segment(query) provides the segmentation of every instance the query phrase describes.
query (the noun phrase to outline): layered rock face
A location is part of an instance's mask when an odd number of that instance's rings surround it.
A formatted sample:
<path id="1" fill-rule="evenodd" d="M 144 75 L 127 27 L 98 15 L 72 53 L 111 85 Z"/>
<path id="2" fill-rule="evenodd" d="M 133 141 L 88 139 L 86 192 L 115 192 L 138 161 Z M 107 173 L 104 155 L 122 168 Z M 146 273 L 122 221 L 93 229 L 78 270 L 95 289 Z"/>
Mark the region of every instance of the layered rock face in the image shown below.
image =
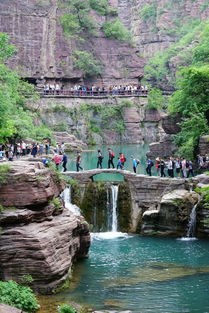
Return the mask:
<path id="1" fill-rule="evenodd" d="M 84 78 L 84 73 L 73 66 L 73 50 L 79 50 L 80 42 L 64 36 L 62 27 L 60 23 L 60 17 L 66 12 L 60 8 L 59 0 L 46 0 L 42 1 L 36 0 L 30 1 L 26 0 L 20 1 L 17 0 L 13 1 L 5 0 L 0 2 L 0 31 L 9 33 L 12 43 L 16 45 L 18 50 L 16 56 L 10 61 L 10 65 L 14 68 L 21 68 L 21 76 L 33 79 L 54 78 L 73 83 Z M 94 83 L 103 84 L 107 83 L 109 85 L 119 80 L 125 83 L 132 82 L 137 82 L 139 77 L 142 77 L 144 63 L 143 59 L 137 56 L 136 49 L 131 47 L 127 42 L 122 42 L 117 40 L 105 38 L 103 33 L 101 32 L 95 36 L 91 35 L 85 42 L 84 50 L 91 52 L 98 58 L 100 64 L 103 68 L 102 75 L 95 80 Z M 105 17 L 97 16 L 96 19 L 99 24 L 105 21 Z M 124 70 L 128 73 L 127 78 L 124 78 Z"/>
<path id="2" fill-rule="evenodd" d="M 23 275 L 31 275 L 33 279 L 31 286 L 37 291 L 41 293 L 51 293 L 66 280 L 73 263 L 78 257 L 84 257 L 88 254 L 88 250 L 90 243 L 90 236 L 87 224 L 82 217 L 77 216 L 64 208 L 62 200 L 59 196 L 64 187 L 58 176 L 50 170 L 43 167 L 42 163 L 36 162 L 28 162 L 20 161 L 11 163 L 6 183 L 1 187 L 0 196 L 0 202 L 4 209 L 0 214 L 1 235 L 0 238 L 0 252 L 1 256 L 0 265 L 0 280 L 7 280 L 13 279 L 19 282 L 24 282 Z"/>
<path id="3" fill-rule="evenodd" d="M 99 99 L 93 98 L 43 98 L 36 104 L 41 112 L 42 119 L 53 129 L 62 129 L 63 126 L 65 131 L 75 136 L 80 140 L 74 140 L 74 144 L 70 140 L 71 145 L 77 147 L 82 147 L 80 141 L 87 144 L 92 141 L 97 144 L 118 144 L 119 142 L 126 143 L 147 143 L 159 141 L 166 137 L 166 133 L 162 126 L 162 118 L 164 115 L 159 110 L 147 108 L 147 98 L 143 97 L 114 97 L 110 98 L 103 98 Z M 69 137 L 65 134 L 62 136 L 55 136 L 55 140 L 68 142 Z M 117 115 L 112 116 L 112 110 L 118 108 Z M 120 106 L 125 102 L 129 102 L 132 106 Z M 110 114 L 108 119 L 105 114 Z M 100 106 L 100 110 L 96 109 Z"/>

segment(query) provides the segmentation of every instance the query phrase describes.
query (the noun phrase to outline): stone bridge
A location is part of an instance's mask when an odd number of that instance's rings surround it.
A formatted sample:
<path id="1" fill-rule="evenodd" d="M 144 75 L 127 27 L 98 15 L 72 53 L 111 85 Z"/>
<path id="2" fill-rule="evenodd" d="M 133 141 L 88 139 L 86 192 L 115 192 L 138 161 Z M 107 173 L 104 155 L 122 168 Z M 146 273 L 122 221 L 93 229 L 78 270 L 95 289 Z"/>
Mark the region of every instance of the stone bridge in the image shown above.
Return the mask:
<path id="1" fill-rule="evenodd" d="M 95 210 L 91 212 L 98 212 L 99 216 L 103 214 L 102 209 L 102 197 L 98 199 L 96 189 L 97 185 L 92 184 L 96 188 L 92 188 L 91 182 L 94 182 L 94 176 L 102 173 L 111 174 L 120 174 L 124 177 L 124 181 L 114 181 L 111 183 L 119 185 L 119 189 L 118 200 L 120 197 L 119 205 L 120 209 L 118 215 L 120 228 L 127 223 L 125 231 L 134 232 L 138 232 L 144 234 L 151 234 L 157 231 L 159 235 L 166 234 L 176 237 L 180 235 L 185 235 L 188 221 L 191 210 L 194 205 L 198 200 L 198 194 L 192 190 L 198 185 L 208 183 L 209 178 L 204 175 L 197 176 L 191 179 L 160 177 L 153 176 L 139 175 L 129 171 L 112 169 L 95 169 L 79 172 L 66 172 L 64 174 L 78 181 L 78 185 L 73 188 L 79 188 L 79 201 L 84 202 L 90 210 L 91 208 L 85 200 L 92 201 Z M 85 199 L 85 190 L 92 190 Z M 97 208 L 94 201 L 96 198 L 99 202 Z"/>
<path id="2" fill-rule="evenodd" d="M 185 189 L 189 190 L 189 184 L 192 184 L 186 179 L 168 178 L 164 178 L 153 176 L 139 175 L 132 172 L 126 170 L 108 169 L 95 169 L 86 171 L 76 172 L 70 171 L 62 173 L 78 181 L 79 185 L 83 188 L 90 182 L 94 181 L 94 176 L 103 173 L 115 174 L 119 173 L 119 174 L 123 175 L 125 181 L 130 189 L 131 195 L 132 200 L 134 205 L 138 207 L 144 207 L 156 206 L 160 201 L 163 195 L 177 189 Z M 121 183 L 120 181 L 113 183 Z"/>

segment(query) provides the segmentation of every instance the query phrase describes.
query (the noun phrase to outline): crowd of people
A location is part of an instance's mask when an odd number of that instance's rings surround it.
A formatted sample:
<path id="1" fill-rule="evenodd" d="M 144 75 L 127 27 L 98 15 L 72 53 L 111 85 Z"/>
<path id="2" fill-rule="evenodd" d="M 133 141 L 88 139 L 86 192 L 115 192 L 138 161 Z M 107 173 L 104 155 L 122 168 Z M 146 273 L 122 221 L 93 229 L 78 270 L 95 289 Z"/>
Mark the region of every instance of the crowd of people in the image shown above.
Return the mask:
<path id="1" fill-rule="evenodd" d="M 19 158 L 23 156 L 27 156 L 31 154 L 34 157 L 38 156 L 42 156 L 44 154 L 50 154 L 50 144 L 48 141 L 44 141 L 40 143 L 27 143 L 23 141 L 20 141 L 22 142 L 11 144 L 0 144 L 0 160 L 6 158 L 10 161 L 13 161 L 14 158 Z"/>
<path id="2" fill-rule="evenodd" d="M 148 93 L 148 88 L 146 85 L 134 84 L 124 85 L 126 86 L 120 85 L 114 85 L 107 87 L 102 87 L 93 85 L 91 86 L 77 85 L 71 86 L 68 90 L 63 87 L 64 86 L 57 82 L 53 83 L 46 83 L 43 87 L 43 94 L 46 95 L 59 95 L 80 96 L 78 97 L 87 96 L 94 96 L 115 95 L 142 95 L 146 96 Z"/>
<path id="3" fill-rule="evenodd" d="M 18 159 L 21 157 L 32 155 L 35 159 L 36 155 L 41 158 L 45 166 L 48 166 L 49 162 L 53 161 L 56 166 L 57 170 L 59 170 L 61 164 L 63 168 L 63 172 L 67 171 L 68 156 L 65 152 L 65 144 L 63 141 L 61 144 L 57 143 L 52 149 L 48 140 L 44 140 L 42 143 L 26 143 L 23 141 L 19 143 L 11 144 L 0 144 L 0 160 L 7 159 L 12 162 L 14 158 Z M 175 157 L 165 158 L 158 157 L 154 160 L 147 158 L 146 165 L 146 173 L 151 177 L 153 173 L 160 177 L 166 177 L 189 178 L 190 176 L 194 177 L 194 165 L 192 161 L 185 158 L 173 158 Z M 115 154 L 110 147 L 107 150 L 107 168 L 114 168 L 124 170 L 127 160 L 124 154 L 121 151 L 116 158 Z M 197 155 L 197 168 L 202 169 L 209 170 L 209 155 Z M 81 156 L 81 152 L 77 151 L 75 162 L 75 168 L 77 172 L 83 170 Z M 101 150 L 97 149 L 97 163 L 95 164 L 97 168 L 102 169 L 103 167 L 103 161 L 104 157 Z M 141 164 L 140 160 L 131 155 L 130 159 L 134 173 L 137 173 L 137 167 Z"/>

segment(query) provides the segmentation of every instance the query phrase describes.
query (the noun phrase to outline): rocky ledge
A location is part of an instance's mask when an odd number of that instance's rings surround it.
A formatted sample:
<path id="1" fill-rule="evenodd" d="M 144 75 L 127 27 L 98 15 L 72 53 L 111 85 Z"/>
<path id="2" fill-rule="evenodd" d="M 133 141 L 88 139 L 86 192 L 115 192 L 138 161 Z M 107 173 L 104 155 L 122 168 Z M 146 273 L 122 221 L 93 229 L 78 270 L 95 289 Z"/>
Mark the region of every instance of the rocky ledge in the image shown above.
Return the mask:
<path id="1" fill-rule="evenodd" d="M 66 281 L 74 261 L 78 258 L 87 256 L 90 243 L 90 236 L 88 226 L 83 217 L 74 214 L 65 208 L 60 195 L 65 186 L 57 174 L 53 171 L 44 167 L 41 162 L 31 162 L 19 161 L 10 163 L 6 179 L 0 190 L 0 203 L 1 207 L 0 220 L 1 229 L 0 240 L 0 280 L 15 280 L 21 283 L 24 282 L 24 277 L 30 276 L 32 279 L 31 287 L 39 293 L 49 294 Z"/>

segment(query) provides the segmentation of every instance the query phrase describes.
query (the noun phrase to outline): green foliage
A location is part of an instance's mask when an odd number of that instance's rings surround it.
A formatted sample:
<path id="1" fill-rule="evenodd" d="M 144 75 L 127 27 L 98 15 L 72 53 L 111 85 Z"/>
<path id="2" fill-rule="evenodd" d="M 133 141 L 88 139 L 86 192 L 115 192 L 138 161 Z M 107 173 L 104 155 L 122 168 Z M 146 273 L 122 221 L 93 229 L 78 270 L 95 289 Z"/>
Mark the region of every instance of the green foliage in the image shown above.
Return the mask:
<path id="1" fill-rule="evenodd" d="M 134 105 L 132 101 L 127 99 L 125 99 L 121 101 L 120 104 L 121 107 L 130 107 Z"/>
<path id="2" fill-rule="evenodd" d="M 77 313 L 76 309 L 71 306 L 67 305 L 68 304 L 64 304 L 59 307 L 58 308 L 58 313 Z"/>
<path id="3" fill-rule="evenodd" d="M 157 12 L 157 4 L 154 2 L 150 4 L 146 4 L 140 11 L 140 16 L 144 22 L 154 22 L 156 20 Z"/>
<path id="4" fill-rule="evenodd" d="M 74 66 L 79 69 L 83 71 L 85 75 L 91 76 L 96 75 L 101 73 L 101 68 L 96 59 L 95 60 L 92 54 L 85 51 L 81 51 L 77 50 L 75 51 L 74 52 Z"/>
<path id="5" fill-rule="evenodd" d="M 12 51 L 14 52 L 13 48 L 7 44 L 8 40 L 8 36 L 0 33 L 0 53 L 2 57 L 0 56 L 0 116 L 0 142 L 8 141 L 6 140 L 11 137 L 16 137 L 23 138 L 28 137 L 36 139 L 42 139 L 46 134 L 49 138 L 50 133 L 49 129 L 40 122 L 38 127 L 34 125 L 34 120 L 40 120 L 38 117 L 38 113 L 30 111 L 25 105 L 25 104 L 28 99 L 25 95 L 30 96 L 34 101 L 37 97 L 34 91 L 34 86 L 31 85 L 21 80 L 17 72 L 13 71 L 3 64 L 3 59 L 5 59 L 11 55 Z"/>
<path id="6" fill-rule="evenodd" d="M 114 20 L 116 21 L 108 21 L 103 24 L 102 29 L 106 37 L 109 38 L 115 39 L 123 41 L 125 40 L 129 40 L 130 36 L 130 34 L 128 30 L 125 27 L 119 20 Z"/>
<path id="7" fill-rule="evenodd" d="M 27 274 L 26 274 L 22 276 L 21 280 L 24 285 L 28 285 L 32 283 L 34 280 L 32 276 L 33 275 Z"/>
<path id="8" fill-rule="evenodd" d="M 8 180 L 10 168 L 10 166 L 6 164 L 2 164 L 1 166 L 0 164 L 0 185 L 3 184 L 5 184 Z"/>
<path id="9" fill-rule="evenodd" d="M 5 210 L 4 206 L 0 205 L 0 213 L 1 213 Z"/>
<path id="10" fill-rule="evenodd" d="M 90 0 L 90 7 L 98 13 L 98 14 L 106 16 L 111 15 L 117 15 L 117 10 L 110 6 L 108 2 L 108 0 Z"/>
<path id="11" fill-rule="evenodd" d="M 13 45 L 9 45 L 9 36 L 5 33 L 0 33 L 0 63 L 5 61 L 10 57 L 16 52 L 16 49 Z"/>
<path id="12" fill-rule="evenodd" d="M 162 95 L 162 91 L 153 88 L 153 89 L 150 90 L 148 96 L 148 108 L 157 109 L 162 109 L 163 106 L 165 102 L 164 96 Z"/>
<path id="13" fill-rule="evenodd" d="M 18 284 L 14 281 L 10 281 L 4 282 L 0 281 L 0 303 L 4 303 L 13 306 L 26 312 L 35 312 L 39 307 L 35 296 L 30 288 Z"/>
<path id="14" fill-rule="evenodd" d="M 54 197 L 51 201 L 51 202 L 54 206 L 57 211 L 59 211 L 60 210 L 62 206 L 59 200 L 60 199 L 58 199 Z"/>
<path id="15" fill-rule="evenodd" d="M 80 33 L 81 29 L 81 27 L 78 21 L 78 19 L 74 14 L 70 13 L 67 13 L 62 16 L 61 15 L 60 21 L 62 25 L 64 33 L 67 35 L 69 35 L 71 37 L 75 37 L 75 35 Z"/>

